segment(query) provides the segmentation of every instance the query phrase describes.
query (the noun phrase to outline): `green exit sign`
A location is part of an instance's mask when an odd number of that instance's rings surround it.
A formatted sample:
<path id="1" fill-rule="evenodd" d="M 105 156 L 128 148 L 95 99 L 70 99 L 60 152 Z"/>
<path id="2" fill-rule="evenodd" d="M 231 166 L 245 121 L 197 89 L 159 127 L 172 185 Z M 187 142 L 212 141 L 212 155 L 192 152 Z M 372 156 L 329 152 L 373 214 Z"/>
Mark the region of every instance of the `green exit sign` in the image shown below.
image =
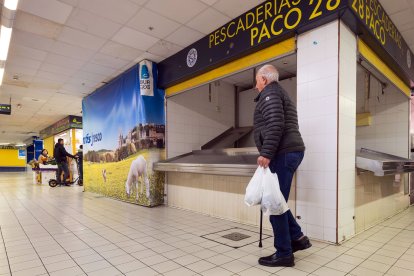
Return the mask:
<path id="1" fill-rule="evenodd" d="M 0 114 L 9 115 L 11 114 L 11 105 L 9 104 L 0 104 Z"/>

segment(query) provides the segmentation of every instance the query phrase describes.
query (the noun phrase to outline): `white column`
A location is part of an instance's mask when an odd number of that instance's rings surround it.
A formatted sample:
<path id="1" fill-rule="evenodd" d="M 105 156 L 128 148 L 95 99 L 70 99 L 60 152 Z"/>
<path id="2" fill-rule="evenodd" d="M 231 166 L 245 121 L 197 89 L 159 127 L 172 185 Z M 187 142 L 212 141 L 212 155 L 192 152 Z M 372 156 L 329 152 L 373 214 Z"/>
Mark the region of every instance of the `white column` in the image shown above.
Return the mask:
<path id="1" fill-rule="evenodd" d="M 351 31 L 342 23 L 340 24 L 339 47 L 339 125 L 338 152 L 339 152 L 338 165 L 338 243 L 348 239 L 355 234 L 355 173 L 356 127 L 356 113 L 357 65 L 356 61 L 357 51 L 357 42 L 355 34 Z"/>
<path id="2" fill-rule="evenodd" d="M 338 198 L 338 191 L 347 188 L 347 197 L 352 192 L 348 189 L 355 184 L 354 170 L 355 146 L 355 103 L 356 81 L 356 43 L 354 35 L 337 20 L 298 36 L 297 73 L 297 94 L 299 125 L 306 147 L 305 158 L 297 173 L 297 215 L 302 218 L 298 220 L 307 236 L 312 238 L 332 242 L 339 242 L 341 238 L 337 239 L 338 234 L 338 219 L 342 217 L 342 213 L 338 216 L 338 203 L 342 204 L 342 195 Z M 344 213 L 350 205 L 350 200 L 346 200 L 347 204 L 341 205 L 341 209 Z M 345 51 L 342 50 L 342 41 L 346 42 Z M 350 171 L 350 159 L 352 159 L 352 177 Z M 352 62 L 355 68 L 350 70 Z M 345 145 L 337 146 L 344 141 Z M 353 42 L 353 53 L 351 50 Z M 341 160 L 343 155 L 345 161 Z M 350 227 L 347 220 L 347 227 Z"/>

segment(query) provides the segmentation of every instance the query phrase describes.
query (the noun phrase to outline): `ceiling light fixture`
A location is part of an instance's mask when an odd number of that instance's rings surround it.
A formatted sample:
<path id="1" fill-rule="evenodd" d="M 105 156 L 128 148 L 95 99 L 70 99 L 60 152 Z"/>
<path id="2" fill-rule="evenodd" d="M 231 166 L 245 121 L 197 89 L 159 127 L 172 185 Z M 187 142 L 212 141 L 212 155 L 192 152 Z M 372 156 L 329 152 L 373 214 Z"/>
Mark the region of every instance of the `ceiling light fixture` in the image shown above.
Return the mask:
<path id="1" fill-rule="evenodd" d="M 0 38 L 0 86 L 3 80 L 4 74 L 5 63 L 7 59 L 11 38 L 12 32 L 12 28 L 15 16 L 18 3 L 18 0 L 4 0 L 4 6 L 1 17 Z"/>
<path id="2" fill-rule="evenodd" d="M 5 0 L 4 5 L 7 9 L 15 11 L 17 8 L 18 0 Z"/>
<path id="3" fill-rule="evenodd" d="M 7 59 L 10 41 L 11 40 L 12 28 L 4 27 L 6 26 L 1 25 L 0 32 L 0 60 L 2 61 L 6 61 Z"/>

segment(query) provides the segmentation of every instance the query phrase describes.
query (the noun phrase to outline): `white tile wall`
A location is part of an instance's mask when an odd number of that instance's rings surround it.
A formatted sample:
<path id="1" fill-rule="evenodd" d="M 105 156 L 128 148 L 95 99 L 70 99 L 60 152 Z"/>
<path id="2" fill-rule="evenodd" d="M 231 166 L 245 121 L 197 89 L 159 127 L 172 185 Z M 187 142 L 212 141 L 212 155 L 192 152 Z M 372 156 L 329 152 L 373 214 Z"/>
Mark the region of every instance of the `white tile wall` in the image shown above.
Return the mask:
<path id="1" fill-rule="evenodd" d="M 226 130 L 234 125 L 235 116 L 234 89 L 232 85 L 222 82 L 217 82 L 212 84 L 211 103 L 209 100 L 209 90 L 208 85 L 202 86 L 167 99 L 167 156 L 170 158 L 199 149 L 203 145 Z"/>
<path id="2" fill-rule="evenodd" d="M 339 114 L 338 123 L 339 121 L 338 158 L 338 238 L 338 242 L 348 239 L 355 234 L 355 225 L 354 221 L 355 207 L 355 155 L 356 117 L 357 65 L 356 59 L 357 53 L 357 42 L 355 34 L 351 31 L 341 22 L 340 25 L 340 44 L 339 85 Z"/>
<path id="3" fill-rule="evenodd" d="M 410 127 L 409 123 L 410 105 L 410 100 L 390 84 L 386 87 L 383 95 L 380 83 L 376 79 L 371 77 L 371 95 L 368 101 L 368 110 L 364 110 L 364 104 L 365 72 L 362 70 L 358 70 L 357 82 L 358 94 L 357 108 L 358 112 L 370 112 L 372 116 L 372 125 L 360 127 L 356 129 L 357 142 L 356 146 L 359 150 L 361 147 L 375 150 L 404 157 L 408 157 L 409 143 L 409 135 Z"/>
<path id="4" fill-rule="evenodd" d="M 297 173 L 297 215 L 301 217 L 300 223 L 304 232 L 310 237 L 331 242 L 336 242 L 336 204 L 337 192 L 336 188 L 337 170 L 337 153 L 338 75 L 338 22 L 335 21 L 298 36 L 297 77 L 297 101 L 300 130 L 305 142 L 306 151 L 304 160 Z"/>

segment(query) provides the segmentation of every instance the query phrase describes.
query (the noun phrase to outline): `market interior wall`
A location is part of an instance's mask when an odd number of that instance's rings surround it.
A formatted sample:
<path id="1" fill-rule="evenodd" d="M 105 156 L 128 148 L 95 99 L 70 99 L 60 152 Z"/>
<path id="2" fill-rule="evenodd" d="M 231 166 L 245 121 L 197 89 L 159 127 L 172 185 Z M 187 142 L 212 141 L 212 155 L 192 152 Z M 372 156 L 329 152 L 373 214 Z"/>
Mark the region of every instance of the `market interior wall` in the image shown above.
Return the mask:
<path id="1" fill-rule="evenodd" d="M 371 77 L 370 86 L 370 95 L 366 106 L 364 98 L 368 98 L 365 92 L 365 71 L 359 68 L 357 76 L 357 113 L 369 112 L 372 117 L 372 124 L 369 126 L 360 126 L 356 128 L 356 149 L 366 148 L 403 157 L 409 157 L 409 140 L 410 124 L 409 120 L 411 103 L 409 99 L 392 85 L 388 84 L 383 93 L 381 85 L 375 78 Z M 397 176 L 388 176 L 378 177 L 369 172 L 356 174 L 355 205 L 355 230 L 357 234 L 377 224 L 385 219 L 394 215 L 409 206 L 409 198 L 405 193 L 407 189 L 408 181 L 408 174 Z"/>
<path id="2" fill-rule="evenodd" d="M 203 145 L 234 125 L 235 121 L 235 107 L 234 86 L 223 82 L 216 82 L 211 84 L 211 97 L 209 97 L 209 86 L 205 85 L 177 95 L 167 99 L 167 156 L 170 158 L 196 150 L 199 150 Z"/>

